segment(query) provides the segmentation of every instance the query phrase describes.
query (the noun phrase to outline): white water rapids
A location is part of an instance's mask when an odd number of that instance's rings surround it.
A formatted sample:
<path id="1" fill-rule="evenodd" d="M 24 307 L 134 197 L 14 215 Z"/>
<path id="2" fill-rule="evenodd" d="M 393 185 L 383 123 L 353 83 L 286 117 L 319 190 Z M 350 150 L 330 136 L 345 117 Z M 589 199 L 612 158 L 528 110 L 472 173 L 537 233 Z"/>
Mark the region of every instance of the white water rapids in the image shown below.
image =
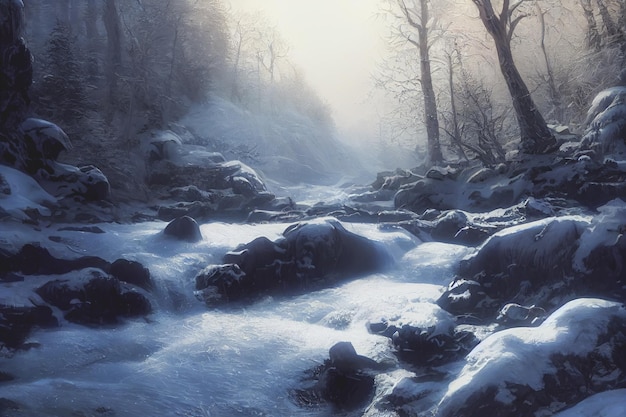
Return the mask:
<path id="1" fill-rule="evenodd" d="M 323 416 L 335 413 L 330 407 L 299 408 L 289 396 L 289 390 L 300 386 L 304 372 L 325 360 L 330 346 L 339 341 L 352 341 L 358 353 L 379 360 L 390 360 L 389 339 L 369 334 L 365 326 L 368 321 L 405 315 L 411 317 L 412 323 L 432 325 L 447 315 L 433 303 L 454 274 L 452 268 L 468 249 L 452 245 L 421 242 L 400 228 L 380 229 L 377 225 L 344 223 L 348 230 L 383 242 L 397 261 L 397 266 L 390 271 L 358 278 L 336 287 L 292 297 L 265 298 L 255 302 L 213 309 L 193 298 L 194 278 L 197 272 L 209 264 L 219 263 L 226 252 L 259 236 L 276 239 L 288 224 L 265 224 L 253 225 L 209 223 L 200 226 L 205 240 L 194 244 L 167 239 L 161 233 L 166 223 L 152 222 L 129 225 L 104 224 L 105 234 L 59 231 L 53 227 L 36 232 L 21 226 L 13 230 L 0 230 L 0 241 L 15 244 L 39 241 L 56 256 L 72 258 L 82 255 L 95 255 L 111 261 L 121 257 L 141 262 L 150 269 L 156 288 L 150 296 L 154 309 L 148 320 L 131 320 L 117 327 L 94 329 L 66 322 L 56 329 L 35 331 L 28 341 L 39 343 L 39 347 L 0 358 L 0 368 L 17 379 L 1 385 L 0 396 L 25 405 L 16 415 L 49 416 Z M 397 368 L 377 376 L 378 396 L 383 394 L 408 372 Z M 50 242 L 49 236 L 61 237 L 61 243 Z"/>

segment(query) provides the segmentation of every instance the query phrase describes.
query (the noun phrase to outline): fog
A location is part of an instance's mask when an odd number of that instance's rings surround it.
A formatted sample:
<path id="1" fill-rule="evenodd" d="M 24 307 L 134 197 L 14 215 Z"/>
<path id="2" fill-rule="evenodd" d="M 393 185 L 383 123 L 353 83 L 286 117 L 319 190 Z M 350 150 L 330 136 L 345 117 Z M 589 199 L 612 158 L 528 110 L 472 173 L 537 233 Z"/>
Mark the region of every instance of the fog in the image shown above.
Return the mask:
<path id="1" fill-rule="evenodd" d="M 288 43 L 290 63 L 303 72 L 307 81 L 331 108 L 341 139 L 374 140 L 378 138 L 378 115 L 386 111 L 380 99 L 374 99 L 373 74 L 384 53 L 386 31 L 385 22 L 378 16 L 380 0 L 276 0 L 231 0 L 232 11 L 260 12 L 273 24 Z"/>

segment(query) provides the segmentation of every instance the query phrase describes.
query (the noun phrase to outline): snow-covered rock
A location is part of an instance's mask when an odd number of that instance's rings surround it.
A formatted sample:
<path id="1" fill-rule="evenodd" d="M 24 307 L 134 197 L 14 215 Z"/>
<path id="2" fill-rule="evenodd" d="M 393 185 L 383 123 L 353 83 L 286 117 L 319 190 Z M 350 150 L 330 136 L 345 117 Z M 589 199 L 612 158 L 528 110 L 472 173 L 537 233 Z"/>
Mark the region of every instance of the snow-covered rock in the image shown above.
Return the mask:
<path id="1" fill-rule="evenodd" d="M 174 203 L 161 202 L 158 214 L 159 219 L 170 221 L 178 217 L 187 216 L 197 219 L 213 218 L 224 213 L 237 214 L 244 218 L 254 209 L 261 208 L 276 197 L 268 190 L 260 175 L 247 165 L 239 161 L 225 161 L 222 155 L 195 150 L 189 150 L 189 145 L 182 144 L 180 138 L 172 132 L 163 132 L 151 139 L 147 164 L 147 184 L 157 193 L 162 194 L 165 201 L 173 199 Z"/>
<path id="2" fill-rule="evenodd" d="M 604 90 L 597 95 L 593 101 L 587 115 L 585 123 L 587 127 L 582 143 L 583 148 L 589 148 L 594 150 L 603 157 L 610 157 L 615 159 L 622 160 L 626 157 L 626 87 L 620 86 L 616 86 Z"/>
<path id="3" fill-rule="evenodd" d="M 626 364 L 622 358 L 626 341 L 626 309 L 619 303 L 596 299 L 578 299 L 568 303 L 555 312 L 540 327 L 507 329 L 496 333 L 484 340 L 467 356 L 465 365 L 458 376 L 449 385 L 447 391 L 436 408 L 434 415 L 441 417 L 455 416 L 478 417 L 497 415 L 501 417 L 525 415 L 549 415 L 583 399 L 596 393 L 620 387 L 626 382 Z"/>
<path id="4" fill-rule="evenodd" d="M 380 243 L 348 231 L 336 219 L 322 219 L 290 225 L 283 233 L 283 237 L 275 241 L 260 237 L 226 254 L 223 259 L 224 265 L 209 266 L 196 277 L 196 293 L 198 297 L 210 304 L 217 302 L 232 301 L 255 297 L 265 293 L 297 293 L 316 290 L 365 273 L 385 269 L 393 263 L 392 257 Z"/>
<path id="5" fill-rule="evenodd" d="M 50 206 L 56 204 L 57 200 L 47 192 L 31 177 L 18 170 L 6 166 L 0 165 L 0 176 L 3 180 L 3 190 L 0 194 L 0 217 L 4 214 L 22 220 L 30 218 L 25 214 L 31 210 L 36 210 L 42 215 L 50 215 Z"/>
<path id="6" fill-rule="evenodd" d="M 626 203 L 617 200 L 599 208 L 600 215 L 594 217 L 582 216 L 553 217 L 507 228 L 493 235 L 473 253 L 461 261 L 457 278 L 451 283 L 437 303 L 444 309 L 458 315 L 470 314 L 481 318 L 494 318 L 497 311 L 506 304 L 513 303 L 550 310 L 573 297 L 600 295 L 616 299 L 625 299 L 624 270 L 626 263 L 626 241 L 622 233 L 626 224 Z"/>
<path id="7" fill-rule="evenodd" d="M 590 224 L 589 220 L 579 216 L 565 216 L 545 219 L 504 229 L 492 236 L 472 254 L 461 261 L 459 271 L 459 277 L 449 287 L 438 302 L 443 308 L 456 314 L 471 314 L 481 317 L 492 317 L 502 305 L 511 302 L 516 302 L 524 305 L 548 303 L 565 284 L 566 280 L 573 275 L 572 262 L 579 238 Z"/>

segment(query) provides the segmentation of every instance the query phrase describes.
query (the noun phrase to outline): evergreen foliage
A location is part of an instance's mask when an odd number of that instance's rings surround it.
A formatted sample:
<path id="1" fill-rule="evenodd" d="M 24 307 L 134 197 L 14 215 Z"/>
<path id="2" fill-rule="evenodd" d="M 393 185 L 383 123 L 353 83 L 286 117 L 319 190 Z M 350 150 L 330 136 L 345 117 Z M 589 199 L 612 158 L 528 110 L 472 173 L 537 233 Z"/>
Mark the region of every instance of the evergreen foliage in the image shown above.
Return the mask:
<path id="1" fill-rule="evenodd" d="M 65 129 L 70 137 L 80 133 L 81 123 L 89 107 L 89 102 L 86 89 L 85 74 L 81 58 L 81 52 L 77 49 L 76 38 L 72 33 L 71 28 L 65 23 L 57 21 L 48 39 L 41 69 L 34 87 L 33 99 L 37 115 L 50 120 L 54 120 Z"/>

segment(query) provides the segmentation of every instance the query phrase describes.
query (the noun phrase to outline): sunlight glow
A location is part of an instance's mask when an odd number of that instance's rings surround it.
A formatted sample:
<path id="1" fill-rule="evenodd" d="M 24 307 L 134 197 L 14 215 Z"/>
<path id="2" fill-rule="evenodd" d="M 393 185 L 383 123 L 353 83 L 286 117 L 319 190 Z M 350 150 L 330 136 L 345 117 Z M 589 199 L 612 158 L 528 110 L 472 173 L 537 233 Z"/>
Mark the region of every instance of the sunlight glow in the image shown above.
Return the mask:
<path id="1" fill-rule="evenodd" d="M 371 122 L 376 113 L 374 103 L 368 102 L 367 98 L 372 89 L 372 74 L 375 70 L 377 60 L 384 45 L 384 23 L 377 16 L 379 0 L 231 0 L 232 9 L 235 13 L 239 10 L 251 13 L 259 11 L 273 23 L 289 45 L 289 55 L 291 62 L 303 72 L 308 82 L 331 107 L 340 130 L 351 129 Z"/>

